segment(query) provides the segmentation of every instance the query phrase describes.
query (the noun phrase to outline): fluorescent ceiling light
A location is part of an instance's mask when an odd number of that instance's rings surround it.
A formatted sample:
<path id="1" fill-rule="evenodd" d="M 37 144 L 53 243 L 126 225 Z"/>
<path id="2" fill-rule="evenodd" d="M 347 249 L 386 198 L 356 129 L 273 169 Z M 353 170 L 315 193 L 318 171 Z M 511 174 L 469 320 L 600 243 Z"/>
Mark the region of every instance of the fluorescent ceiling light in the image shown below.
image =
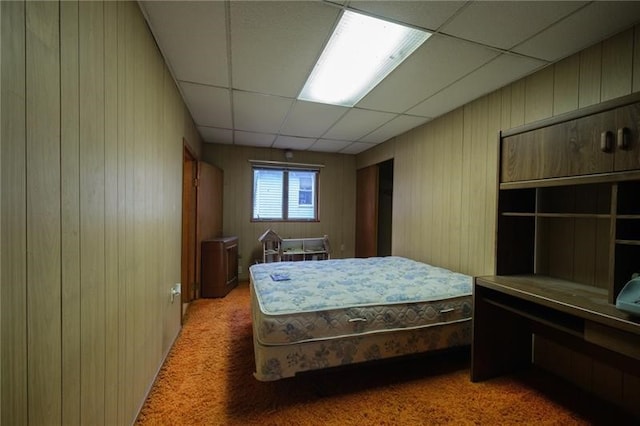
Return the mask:
<path id="1" fill-rule="evenodd" d="M 353 106 L 371 90 L 425 41 L 430 37 L 430 33 L 357 13 L 345 11 L 300 94 L 297 99 L 344 106 Z"/>

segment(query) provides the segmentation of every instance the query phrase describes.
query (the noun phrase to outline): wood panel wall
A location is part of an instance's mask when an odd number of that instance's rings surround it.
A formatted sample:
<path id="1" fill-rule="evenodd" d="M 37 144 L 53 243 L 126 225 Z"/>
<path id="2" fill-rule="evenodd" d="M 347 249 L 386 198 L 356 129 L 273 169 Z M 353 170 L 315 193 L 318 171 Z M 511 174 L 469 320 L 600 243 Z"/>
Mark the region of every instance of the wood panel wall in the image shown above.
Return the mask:
<path id="1" fill-rule="evenodd" d="M 640 91 L 640 26 L 623 32 L 453 111 L 357 156 L 357 169 L 394 158 L 393 253 L 428 262 L 472 275 L 493 274 L 495 258 L 496 203 L 498 167 L 498 132 Z M 536 358 L 538 363 L 609 399 L 624 403 L 631 409 L 637 410 L 637 397 L 640 393 L 640 379 L 603 365 L 542 339 L 536 339 Z"/>
<path id="2" fill-rule="evenodd" d="M 199 153 L 200 139 L 143 18 L 135 2 L 14 2 L 0 3 L 1 27 L 0 267 L 0 424 L 131 424 L 180 328 L 180 301 L 170 303 L 170 288 L 180 280 L 182 142 L 185 137 Z"/>
<path id="3" fill-rule="evenodd" d="M 224 173 L 223 208 L 223 235 L 228 236 L 239 236 L 239 247 L 240 279 L 248 279 L 248 267 L 258 259 L 262 260 L 262 246 L 257 239 L 270 227 L 284 238 L 313 237 L 328 235 L 332 249 L 331 258 L 353 257 L 355 252 L 355 217 L 356 181 L 355 156 L 309 152 L 294 152 L 293 163 L 324 164 L 320 172 L 319 183 L 319 222 L 252 222 L 252 169 L 248 160 L 285 161 L 283 150 L 215 144 L 203 144 L 203 160 L 222 169 Z"/>

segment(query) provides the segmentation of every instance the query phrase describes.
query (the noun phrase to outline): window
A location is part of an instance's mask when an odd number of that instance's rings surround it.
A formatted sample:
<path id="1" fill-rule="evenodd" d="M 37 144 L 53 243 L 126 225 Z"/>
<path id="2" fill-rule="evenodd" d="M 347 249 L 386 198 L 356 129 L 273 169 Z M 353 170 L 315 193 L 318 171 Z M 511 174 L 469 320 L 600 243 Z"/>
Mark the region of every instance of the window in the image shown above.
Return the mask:
<path id="1" fill-rule="evenodd" d="M 252 221 L 267 221 L 271 220 L 282 221 L 314 221 L 318 220 L 317 207 L 317 193 L 319 172 L 315 170 L 301 170 L 253 166 L 253 206 Z"/>

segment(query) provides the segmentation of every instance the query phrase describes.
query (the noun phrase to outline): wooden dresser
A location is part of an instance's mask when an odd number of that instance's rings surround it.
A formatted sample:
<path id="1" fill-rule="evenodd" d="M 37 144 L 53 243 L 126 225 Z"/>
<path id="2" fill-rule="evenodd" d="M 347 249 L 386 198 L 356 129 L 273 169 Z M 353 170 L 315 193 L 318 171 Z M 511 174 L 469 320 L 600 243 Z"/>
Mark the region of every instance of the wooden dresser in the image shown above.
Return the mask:
<path id="1" fill-rule="evenodd" d="M 223 297 L 238 284 L 238 238 L 234 236 L 210 239 L 202 242 L 202 281 L 201 295 L 208 298 L 213 297 Z"/>

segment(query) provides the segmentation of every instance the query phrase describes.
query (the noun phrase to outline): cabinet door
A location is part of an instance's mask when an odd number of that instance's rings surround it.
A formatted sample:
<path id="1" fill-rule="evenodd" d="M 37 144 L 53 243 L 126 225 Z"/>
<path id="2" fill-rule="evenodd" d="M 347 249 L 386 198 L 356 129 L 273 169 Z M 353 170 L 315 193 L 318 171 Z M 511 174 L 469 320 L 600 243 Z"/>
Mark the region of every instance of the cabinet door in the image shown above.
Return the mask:
<path id="1" fill-rule="evenodd" d="M 615 135 L 615 112 L 608 111 L 602 113 L 545 127 L 520 134 L 504 138 L 502 142 L 502 158 L 501 181 L 507 182 L 573 176 L 609 172 L 614 170 Z M 608 150 L 603 151 L 601 144 L 602 132 L 610 132 L 610 141 L 611 145 Z"/>
<path id="2" fill-rule="evenodd" d="M 577 134 L 575 139 L 571 139 L 567 145 L 569 164 L 569 173 L 565 176 L 572 176 L 599 173 L 604 173 L 613 171 L 614 163 L 615 141 L 615 111 L 607 111 L 605 112 L 581 118 L 576 120 L 576 126 Z M 610 149 L 602 151 L 601 140 L 603 132 L 610 132 L 611 144 Z"/>
<path id="3" fill-rule="evenodd" d="M 570 174 L 571 156 L 573 150 L 570 146 L 570 140 L 576 141 L 576 121 L 572 121 L 538 129 L 504 138 L 502 142 L 502 157 L 501 182 L 509 182 L 567 176 Z"/>
<path id="4" fill-rule="evenodd" d="M 639 144 L 640 116 L 640 104 L 635 104 L 620 108 L 616 112 L 616 137 L 618 137 L 617 132 L 624 128 L 626 141 L 625 146 L 616 146 L 615 162 L 615 171 L 622 171 L 640 169 L 640 148 Z"/>

